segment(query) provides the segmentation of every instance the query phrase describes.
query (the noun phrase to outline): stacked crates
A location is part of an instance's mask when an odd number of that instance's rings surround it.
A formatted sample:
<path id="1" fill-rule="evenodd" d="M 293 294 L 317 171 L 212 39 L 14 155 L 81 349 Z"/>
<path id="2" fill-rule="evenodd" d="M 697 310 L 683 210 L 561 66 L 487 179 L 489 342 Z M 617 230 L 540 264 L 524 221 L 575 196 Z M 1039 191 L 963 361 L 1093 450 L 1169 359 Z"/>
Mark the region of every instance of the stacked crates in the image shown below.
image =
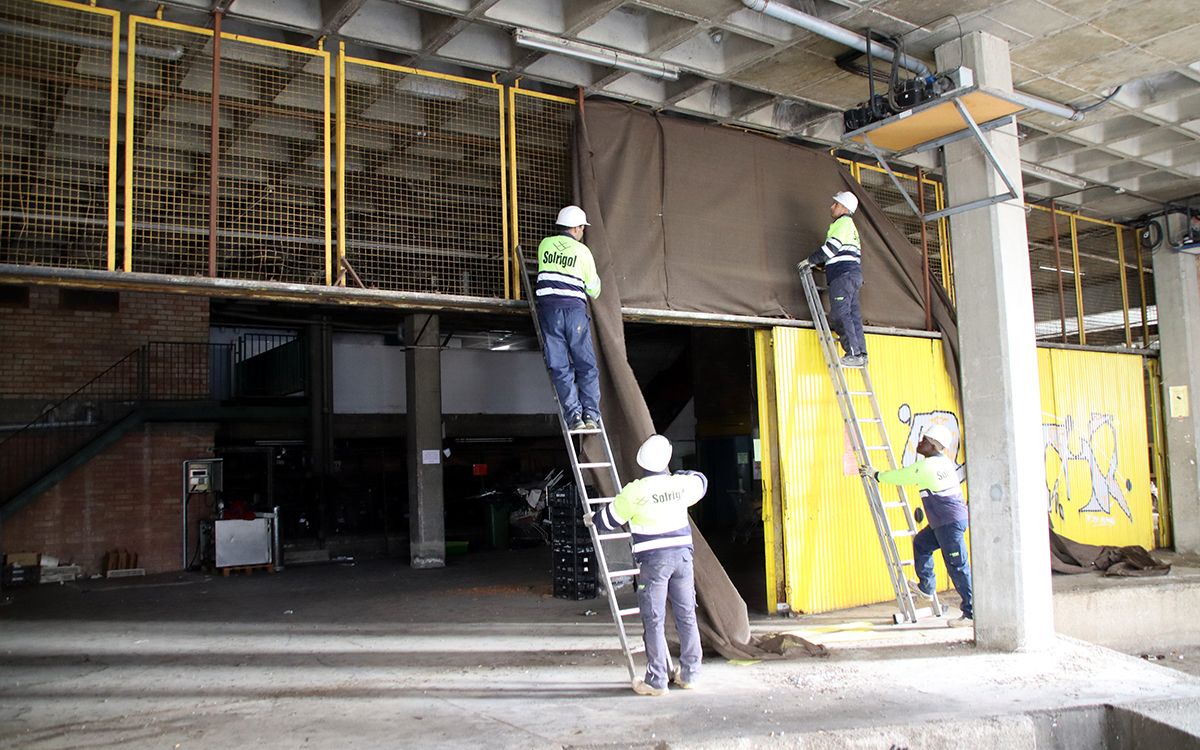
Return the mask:
<path id="1" fill-rule="evenodd" d="M 553 555 L 553 594 L 555 598 L 578 600 L 596 598 L 597 594 L 596 564 L 595 550 L 589 530 L 582 522 L 582 512 L 577 490 L 573 484 L 557 488 L 550 493 L 547 504 L 551 526 L 551 543 Z"/>

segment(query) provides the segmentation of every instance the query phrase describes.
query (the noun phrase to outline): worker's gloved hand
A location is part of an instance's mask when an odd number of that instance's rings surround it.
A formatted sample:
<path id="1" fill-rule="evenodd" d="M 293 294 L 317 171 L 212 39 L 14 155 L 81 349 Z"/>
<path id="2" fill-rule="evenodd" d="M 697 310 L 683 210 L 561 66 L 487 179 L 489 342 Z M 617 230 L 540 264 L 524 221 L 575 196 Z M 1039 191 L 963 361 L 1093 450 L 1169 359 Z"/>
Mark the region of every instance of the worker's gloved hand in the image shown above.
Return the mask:
<path id="1" fill-rule="evenodd" d="M 589 513 L 583 516 L 582 521 L 584 525 L 590 528 L 594 526 L 593 514 Z"/>
<path id="2" fill-rule="evenodd" d="M 797 265 L 798 270 L 801 272 L 812 268 L 812 264 L 806 259 L 799 262 Z"/>
<path id="3" fill-rule="evenodd" d="M 878 472 L 871 467 L 866 465 L 860 465 L 859 470 L 860 476 L 868 478 L 876 479 Z"/>

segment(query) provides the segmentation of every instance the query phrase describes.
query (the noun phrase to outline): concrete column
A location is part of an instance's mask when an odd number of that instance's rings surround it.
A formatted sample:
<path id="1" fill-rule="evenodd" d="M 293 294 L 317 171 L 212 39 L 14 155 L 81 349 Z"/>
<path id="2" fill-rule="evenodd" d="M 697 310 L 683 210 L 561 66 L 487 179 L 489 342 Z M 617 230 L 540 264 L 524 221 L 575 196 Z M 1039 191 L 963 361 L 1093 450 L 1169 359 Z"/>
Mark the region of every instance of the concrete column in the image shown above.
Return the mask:
<path id="1" fill-rule="evenodd" d="M 1174 546 L 1178 552 L 1200 554 L 1200 389 L 1200 257 L 1170 249 L 1165 243 L 1152 253 L 1161 356 L 1165 433 Z M 1175 237 L 1180 235 L 1181 221 L 1170 221 Z"/>
<path id="2" fill-rule="evenodd" d="M 404 341 L 406 345 L 406 391 L 407 461 L 409 472 L 410 546 L 410 560 L 413 568 L 436 568 L 445 566 L 445 543 L 442 453 L 442 429 L 439 320 L 436 315 L 414 314 L 404 320 Z"/>
<path id="3" fill-rule="evenodd" d="M 958 214 L 950 218 L 957 296 L 964 426 L 969 487 L 976 642 L 980 647 L 1006 651 L 1040 648 L 1049 644 L 1054 634 L 1049 559 L 1047 504 L 1033 309 L 1023 195 L 1013 200 Z M 995 36 L 976 32 L 937 48 L 938 69 L 947 69 L 962 64 L 972 69 L 979 84 L 998 90 L 1012 90 L 1008 44 Z M 1005 187 L 984 156 L 979 143 L 971 138 L 945 147 L 946 180 L 949 206 L 1004 192 Z M 1019 151 L 1015 124 L 985 134 L 1007 174 L 1020 185 Z"/>
<path id="4" fill-rule="evenodd" d="M 333 449 L 332 355 L 332 327 L 328 318 L 322 318 L 320 322 L 310 323 L 308 330 L 307 388 L 309 400 L 309 443 L 312 491 L 316 495 L 318 510 L 318 536 L 323 542 L 329 535 L 329 528 L 326 497 L 327 479 L 331 468 Z"/>

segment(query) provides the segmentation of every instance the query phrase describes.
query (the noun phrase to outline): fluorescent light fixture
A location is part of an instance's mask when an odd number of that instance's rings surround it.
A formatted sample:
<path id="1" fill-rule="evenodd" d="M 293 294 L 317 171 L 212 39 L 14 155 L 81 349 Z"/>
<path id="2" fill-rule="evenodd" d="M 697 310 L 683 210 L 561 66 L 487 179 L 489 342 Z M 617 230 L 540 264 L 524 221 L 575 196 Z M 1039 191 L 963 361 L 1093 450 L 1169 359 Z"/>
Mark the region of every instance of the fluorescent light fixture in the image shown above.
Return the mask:
<path id="1" fill-rule="evenodd" d="M 1035 176 L 1047 181 L 1081 190 L 1087 187 L 1088 183 L 1083 179 L 1070 175 L 1033 163 L 1021 160 L 1021 169 L 1023 173 Z"/>
<path id="2" fill-rule="evenodd" d="M 581 60 L 642 74 L 650 77 L 673 81 L 679 78 L 680 70 L 677 66 L 588 43 L 566 39 L 517 27 L 514 31 L 514 41 L 517 46 L 559 54 Z"/>

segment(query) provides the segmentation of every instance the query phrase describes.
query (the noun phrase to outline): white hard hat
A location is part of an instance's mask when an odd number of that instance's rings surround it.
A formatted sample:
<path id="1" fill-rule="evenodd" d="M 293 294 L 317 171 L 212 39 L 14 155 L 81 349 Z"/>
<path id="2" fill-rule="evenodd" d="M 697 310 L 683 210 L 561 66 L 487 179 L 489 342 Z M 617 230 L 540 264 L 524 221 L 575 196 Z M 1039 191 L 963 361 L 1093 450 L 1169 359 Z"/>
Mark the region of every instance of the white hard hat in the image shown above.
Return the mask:
<path id="1" fill-rule="evenodd" d="M 656 434 L 648 438 L 639 449 L 636 459 L 639 466 L 651 472 L 661 472 L 667 470 L 672 454 L 672 445 L 666 437 Z"/>
<path id="2" fill-rule="evenodd" d="M 843 206 L 852 214 L 857 210 L 859 203 L 858 198 L 852 193 L 848 191 L 837 192 L 832 199 Z"/>
<path id="3" fill-rule="evenodd" d="M 570 228 L 581 226 L 590 226 L 586 218 L 585 212 L 580 208 L 574 205 L 570 205 L 560 209 L 555 223 L 559 226 Z"/>
<path id="4" fill-rule="evenodd" d="M 936 424 L 924 430 L 923 437 L 937 444 L 940 450 L 950 449 L 953 438 L 950 429 L 941 424 Z"/>

